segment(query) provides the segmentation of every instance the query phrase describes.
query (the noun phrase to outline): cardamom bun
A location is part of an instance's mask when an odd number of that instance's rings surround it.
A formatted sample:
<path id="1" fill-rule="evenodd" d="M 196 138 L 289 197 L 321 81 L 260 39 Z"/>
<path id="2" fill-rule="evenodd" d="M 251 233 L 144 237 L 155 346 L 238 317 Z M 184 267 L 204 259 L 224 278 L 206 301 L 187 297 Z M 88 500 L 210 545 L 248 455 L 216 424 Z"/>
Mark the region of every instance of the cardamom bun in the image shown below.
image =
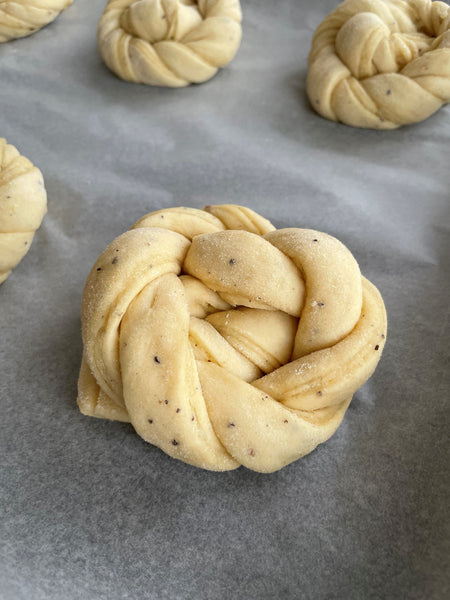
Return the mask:
<path id="1" fill-rule="evenodd" d="M 47 211 L 47 198 L 42 172 L 26 158 L 20 154 L 14 146 L 8 145 L 5 139 L 0 138 L 0 285 L 10 275 L 11 271 L 22 259 L 28 251 L 36 231 L 41 224 L 43 218 Z"/>
<path id="2" fill-rule="evenodd" d="M 213 77 L 219 69 L 229 63 L 235 55 L 240 44 L 242 15 L 239 0 L 109 0 L 98 26 L 98 40 L 99 50 L 105 63 L 118 77 L 131 82 L 170 87 L 182 87 L 192 83 L 201 83 Z"/>
<path id="3" fill-rule="evenodd" d="M 0 42 L 6 42 L 12 39 L 24 37 L 32 34 L 51 22 L 56 19 L 60 12 L 64 10 L 71 5 L 73 0 L 2 0 L 0 3 Z"/>
<path id="4" fill-rule="evenodd" d="M 108 246 L 95 264 L 87 280 L 82 301 L 83 358 L 79 380 L 78 406 L 87 415 L 130 422 L 144 440 L 159 447 L 170 456 L 201 468 L 220 471 L 233 469 L 241 465 L 259 472 L 273 472 L 308 453 L 331 436 L 340 423 L 355 391 L 369 378 L 378 363 L 385 341 L 387 323 L 383 301 L 377 289 L 361 275 L 356 261 L 346 246 L 327 234 L 307 229 L 275 229 L 271 223 L 248 208 L 231 205 L 209 206 L 202 210 L 181 207 L 161 210 L 145 216 Z"/>
<path id="5" fill-rule="evenodd" d="M 307 81 L 307 91 L 312 107 L 323 117 L 357 127 L 379 129 L 391 129 L 424 120 L 446 103 L 450 102 L 450 6 L 444 2 L 427 0 L 346 0 L 324 20 L 315 33 L 310 54 Z"/>

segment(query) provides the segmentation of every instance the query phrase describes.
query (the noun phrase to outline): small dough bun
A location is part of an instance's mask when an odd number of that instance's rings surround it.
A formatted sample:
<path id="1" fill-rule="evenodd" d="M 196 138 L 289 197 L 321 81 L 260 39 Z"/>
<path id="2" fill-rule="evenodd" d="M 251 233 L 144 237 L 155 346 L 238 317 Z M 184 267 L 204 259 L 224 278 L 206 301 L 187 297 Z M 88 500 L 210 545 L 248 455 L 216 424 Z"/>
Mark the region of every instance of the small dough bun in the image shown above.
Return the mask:
<path id="1" fill-rule="evenodd" d="M 329 15 L 316 30 L 312 43 L 307 80 L 307 91 L 312 107 L 325 118 L 356 127 L 378 129 L 392 129 L 426 119 L 446 103 L 450 103 L 450 6 L 444 2 L 424 0 L 346 0 Z"/>
<path id="2" fill-rule="evenodd" d="M 0 3 L 0 42 L 6 42 L 12 39 L 29 36 L 56 19 L 60 12 L 64 10 L 71 5 L 73 0 L 2 0 Z"/>
<path id="3" fill-rule="evenodd" d="M 107 66 L 120 78 L 130 82 L 169 87 L 182 87 L 192 83 L 201 83 L 207 81 L 234 58 L 240 44 L 242 15 L 239 0 L 109 0 L 98 26 L 98 40 L 99 50 Z"/>
<path id="4" fill-rule="evenodd" d="M 26 158 L 20 155 L 17 149 L 13 145 L 8 145 L 5 139 L 0 138 L 0 283 L 6 280 L 12 270 L 22 259 L 28 251 L 36 231 L 40 226 L 43 218 L 47 211 L 47 198 L 42 172 Z"/>
<path id="5" fill-rule="evenodd" d="M 270 222 L 246 207 L 223 205 L 200 210 L 189 208 L 169 208 L 144 216 L 128 231 L 113 241 L 97 260 L 87 280 L 82 301 L 82 327 L 84 350 L 78 390 L 78 406 L 85 415 L 130 422 L 144 440 L 159 447 L 170 456 L 201 468 L 220 471 L 233 469 L 241 465 L 259 472 L 273 472 L 308 453 L 331 436 L 338 427 L 356 390 L 371 376 L 381 356 L 386 336 L 386 314 L 382 299 L 376 288 L 360 274 L 359 266 L 348 249 L 336 239 L 322 232 L 298 228 L 276 230 Z"/>

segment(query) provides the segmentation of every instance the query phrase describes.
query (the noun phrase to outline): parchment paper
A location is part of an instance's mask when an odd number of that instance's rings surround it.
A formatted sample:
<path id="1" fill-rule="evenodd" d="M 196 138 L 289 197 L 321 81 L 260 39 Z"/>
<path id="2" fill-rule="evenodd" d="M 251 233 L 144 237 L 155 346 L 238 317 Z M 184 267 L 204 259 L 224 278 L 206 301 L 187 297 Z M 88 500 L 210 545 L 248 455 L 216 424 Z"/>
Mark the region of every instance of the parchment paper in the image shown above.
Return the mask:
<path id="1" fill-rule="evenodd" d="M 337 2 L 243 0 L 244 38 L 236 60 L 208 83 L 177 91 L 122 83 L 103 66 L 96 49 L 96 25 L 103 8 L 103 1 L 78 0 L 52 24 L 31 37 L 0 45 L 0 134 L 43 170 L 50 209 L 28 255 L 0 289 L 1 529 L 0 597 L 4 600 L 150 600 L 387 599 L 442 600 L 450 597 L 449 548 L 449 353 L 450 106 L 445 107 L 424 123 L 389 132 L 358 130 L 327 121 L 312 113 L 305 97 L 306 63 L 313 31 Z M 84 282 L 94 261 L 107 244 L 146 212 L 173 205 L 198 206 L 228 202 L 245 204 L 281 226 L 311 227 L 335 235 L 352 250 L 365 276 L 378 285 L 387 306 L 389 326 L 387 347 L 375 375 L 355 396 L 342 425 L 333 438 L 310 455 L 270 476 L 242 469 L 224 474 L 205 472 L 172 459 L 140 439 L 129 425 L 83 417 L 76 408 L 76 383 L 81 355 L 80 302 Z"/>

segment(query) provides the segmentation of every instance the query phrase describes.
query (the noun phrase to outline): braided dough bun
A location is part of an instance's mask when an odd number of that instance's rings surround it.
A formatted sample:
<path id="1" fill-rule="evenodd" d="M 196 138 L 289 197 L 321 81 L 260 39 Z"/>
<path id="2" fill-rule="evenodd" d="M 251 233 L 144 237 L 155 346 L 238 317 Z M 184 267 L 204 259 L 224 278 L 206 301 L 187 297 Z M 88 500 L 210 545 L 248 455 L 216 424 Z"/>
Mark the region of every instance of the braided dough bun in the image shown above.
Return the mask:
<path id="1" fill-rule="evenodd" d="M 241 24 L 242 15 L 239 0 L 110 0 L 99 22 L 98 31 L 99 50 L 106 64 L 118 77 L 131 82 L 170 87 L 182 87 L 192 83 L 201 83 L 213 77 L 219 69 L 229 63 L 237 52 L 241 38 Z"/>
<path id="2" fill-rule="evenodd" d="M 56 19 L 60 12 L 64 10 L 71 4 L 73 0 L 0 0 L 0 42 L 6 42 L 12 39 L 24 37 L 32 34 L 51 22 Z"/>
<path id="3" fill-rule="evenodd" d="M 0 285 L 8 277 L 12 270 L 22 259 L 29 250 L 35 232 L 39 227 L 47 210 L 47 198 L 42 173 L 26 158 L 20 155 L 16 148 L 7 144 L 6 139 L 0 138 Z"/>
<path id="4" fill-rule="evenodd" d="M 443 2 L 426 0 L 346 0 L 322 22 L 315 33 L 309 58 L 309 67 L 307 81 L 307 92 L 313 108 L 323 117 L 357 127 L 380 129 L 390 129 L 424 120 L 446 103 L 450 102 L 450 7 Z"/>
<path id="5" fill-rule="evenodd" d="M 221 471 L 243 466 L 261 472 L 272 472 L 305 455 L 332 435 L 341 421 L 353 395 L 374 371 L 384 345 L 387 325 L 384 304 L 377 289 L 361 276 L 357 263 L 347 248 L 330 235 L 306 229 L 275 229 L 271 223 L 249 209 L 233 205 L 211 206 L 205 209 L 175 208 L 157 211 L 142 218 L 131 229 L 114 240 L 97 260 L 88 278 L 82 299 L 82 325 L 84 352 L 80 376 L 78 402 L 82 414 L 131 422 L 139 435 L 173 457 L 202 468 Z"/>

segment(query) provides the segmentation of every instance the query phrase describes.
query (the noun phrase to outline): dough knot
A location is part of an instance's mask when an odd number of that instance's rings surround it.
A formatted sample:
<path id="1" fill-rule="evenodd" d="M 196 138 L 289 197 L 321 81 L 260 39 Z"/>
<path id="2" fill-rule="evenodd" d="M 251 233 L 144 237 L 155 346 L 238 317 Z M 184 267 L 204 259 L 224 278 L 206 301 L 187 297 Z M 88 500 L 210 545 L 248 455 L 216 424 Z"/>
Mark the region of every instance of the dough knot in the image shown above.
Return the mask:
<path id="1" fill-rule="evenodd" d="M 170 87 L 181 87 L 193 83 L 201 83 L 211 78 L 219 68 L 229 63 L 237 52 L 241 38 L 241 24 L 242 15 L 239 0 L 110 0 L 100 20 L 98 28 L 98 40 L 100 52 L 106 64 L 118 77 L 131 82 Z"/>
<path id="2" fill-rule="evenodd" d="M 72 4 L 73 0 L 2 0 L 0 3 L 0 42 L 6 42 L 12 39 L 24 37 L 32 34 L 54 20 L 59 14 L 62 11 Z"/>
<path id="3" fill-rule="evenodd" d="M 22 259 L 29 249 L 35 232 L 39 227 L 47 210 L 47 200 L 42 173 L 28 159 L 21 155 L 16 148 L 8 144 L 5 139 L 0 138 L 0 283 L 6 280 L 12 270 Z"/>
<path id="4" fill-rule="evenodd" d="M 84 354 L 79 382 L 79 410 L 88 415 L 131 422 L 138 434 L 170 455 L 188 463 L 211 470 L 227 470 L 242 465 L 261 472 L 272 472 L 308 453 L 332 435 L 340 423 L 355 391 L 361 386 L 372 373 L 380 357 L 386 334 L 386 317 L 383 302 L 376 288 L 362 277 L 354 257 L 344 245 L 327 234 L 306 229 L 275 229 L 270 222 L 247 208 L 225 204 L 200 210 L 185 208 L 166 209 L 149 214 L 112 242 L 95 263 L 86 283 L 82 304 Z"/>
<path id="5" fill-rule="evenodd" d="M 310 54 L 307 82 L 307 92 L 313 108 L 324 117 L 353 126 L 380 129 L 391 129 L 426 119 L 444 104 L 450 102 L 450 8 L 445 2 L 426 0 L 346 0 L 322 22 L 315 33 Z"/>

